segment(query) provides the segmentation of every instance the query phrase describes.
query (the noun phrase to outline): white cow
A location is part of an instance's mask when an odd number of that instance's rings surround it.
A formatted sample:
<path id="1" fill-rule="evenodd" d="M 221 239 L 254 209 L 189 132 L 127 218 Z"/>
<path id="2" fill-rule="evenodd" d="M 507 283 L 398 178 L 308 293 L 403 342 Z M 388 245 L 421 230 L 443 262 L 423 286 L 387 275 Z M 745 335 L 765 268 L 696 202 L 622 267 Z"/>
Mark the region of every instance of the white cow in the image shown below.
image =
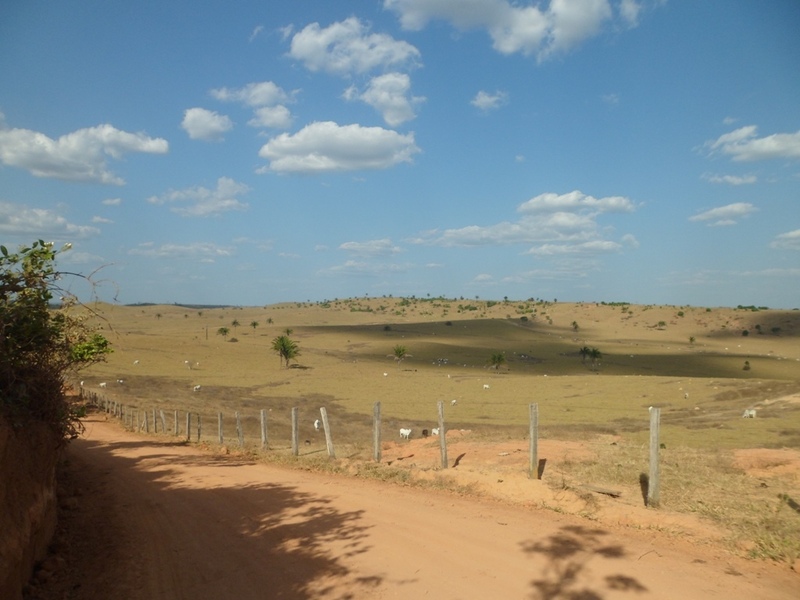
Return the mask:
<path id="1" fill-rule="evenodd" d="M 756 418 L 756 410 L 754 409 L 747 409 L 742 413 L 742 418 Z"/>
<path id="2" fill-rule="evenodd" d="M 195 385 L 193 388 L 193 392 L 197 392 L 201 390 L 201 385 Z"/>
<path id="3" fill-rule="evenodd" d="M 490 385 L 488 384 L 484 384 L 483 387 L 484 390 L 486 390 L 490 389 Z"/>
<path id="4" fill-rule="evenodd" d="M 314 422 L 314 427 L 316 431 L 319 431 L 321 427 L 321 421 L 318 419 L 317 418 Z"/>
<path id="5" fill-rule="evenodd" d="M 434 436 L 438 436 L 439 434 L 439 428 L 433 428 L 431 431 L 431 435 Z"/>
<path id="6" fill-rule="evenodd" d="M 107 383 L 105 382 L 101 382 L 99 385 L 100 388 L 105 388 L 107 387 Z"/>
<path id="7" fill-rule="evenodd" d="M 412 432 L 412 429 L 408 428 L 401 428 L 400 431 L 400 437 L 407 440 L 410 439 L 410 436 Z"/>

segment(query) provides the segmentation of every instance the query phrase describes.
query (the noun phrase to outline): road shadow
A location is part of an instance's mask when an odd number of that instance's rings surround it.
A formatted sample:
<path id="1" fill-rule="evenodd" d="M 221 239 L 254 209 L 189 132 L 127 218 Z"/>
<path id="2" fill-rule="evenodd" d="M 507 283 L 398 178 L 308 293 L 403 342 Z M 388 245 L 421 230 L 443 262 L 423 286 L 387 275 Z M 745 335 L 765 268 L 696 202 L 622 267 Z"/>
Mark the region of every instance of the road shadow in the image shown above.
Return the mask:
<path id="1" fill-rule="evenodd" d="M 604 537 L 609 533 L 603 530 L 576 525 L 568 525 L 560 528 L 558 532 L 542 540 L 526 542 L 522 544 L 522 551 L 533 556 L 539 556 L 545 559 L 538 577 L 531 582 L 531 586 L 534 590 L 531 597 L 538 600 L 603 600 L 605 593 L 624 591 L 639 593 L 649 591 L 636 579 L 621 573 L 607 575 L 599 580 L 591 579 L 589 565 L 598 561 L 627 559 L 623 546 L 604 544 Z"/>
<path id="2" fill-rule="evenodd" d="M 84 512 L 83 525 L 91 530 L 78 533 L 88 538 L 79 546 L 83 557 L 70 557 L 75 581 L 69 597 L 76 599 L 123 597 L 133 600 L 159 598 L 235 598 L 239 600 L 270 598 L 292 600 L 318 598 L 347 599 L 367 596 L 384 581 L 381 574 L 353 573 L 347 559 L 370 551 L 367 526 L 363 525 L 363 510 L 343 511 L 336 508 L 328 496 L 302 491 L 295 486 L 259 480 L 241 486 L 229 466 L 249 467 L 245 462 L 208 456 L 198 452 L 170 454 L 170 444 L 144 438 L 140 441 L 109 442 L 77 439 L 65 450 L 78 508 L 72 512 Z"/>

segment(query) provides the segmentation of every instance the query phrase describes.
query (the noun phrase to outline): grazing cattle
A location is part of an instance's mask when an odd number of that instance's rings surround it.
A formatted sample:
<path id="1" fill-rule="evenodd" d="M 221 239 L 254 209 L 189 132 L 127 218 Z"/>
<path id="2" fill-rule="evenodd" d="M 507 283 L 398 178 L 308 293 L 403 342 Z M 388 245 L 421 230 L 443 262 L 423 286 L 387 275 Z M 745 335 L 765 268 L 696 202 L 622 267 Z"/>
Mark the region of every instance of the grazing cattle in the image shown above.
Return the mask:
<path id="1" fill-rule="evenodd" d="M 754 409 L 747 409 L 742 413 L 742 418 L 756 418 L 756 410 Z"/>
<path id="2" fill-rule="evenodd" d="M 134 360 L 133 364 L 136 365 L 140 364 L 139 363 L 139 360 Z"/>
<path id="3" fill-rule="evenodd" d="M 455 406 L 457 403 L 457 399 L 453 399 L 451 402 L 451 406 Z"/>
<path id="4" fill-rule="evenodd" d="M 484 384 L 483 387 L 484 390 L 486 390 L 490 389 L 490 385 L 488 384 Z"/>
<path id="5" fill-rule="evenodd" d="M 117 379 L 117 383 L 120 384 L 124 384 L 124 380 L 122 379 Z"/>
<path id="6" fill-rule="evenodd" d="M 407 440 L 410 439 L 410 436 L 412 432 L 412 429 L 408 428 L 401 428 L 400 431 L 400 437 Z"/>
<path id="7" fill-rule="evenodd" d="M 193 388 L 193 392 L 197 392 L 201 390 L 201 385 L 195 385 Z"/>
<path id="8" fill-rule="evenodd" d="M 321 427 L 321 421 L 318 419 L 317 418 L 314 422 L 314 427 L 316 431 L 319 431 Z"/>
<path id="9" fill-rule="evenodd" d="M 433 428 L 431 431 L 431 435 L 436 436 L 440 435 L 439 434 L 439 428 Z"/>
<path id="10" fill-rule="evenodd" d="M 107 383 L 105 382 L 101 382 L 99 385 L 100 388 L 105 388 L 107 387 Z"/>
<path id="11" fill-rule="evenodd" d="M 423 429 L 421 433 L 422 433 L 423 438 L 427 438 L 429 436 L 429 432 L 428 429 Z"/>

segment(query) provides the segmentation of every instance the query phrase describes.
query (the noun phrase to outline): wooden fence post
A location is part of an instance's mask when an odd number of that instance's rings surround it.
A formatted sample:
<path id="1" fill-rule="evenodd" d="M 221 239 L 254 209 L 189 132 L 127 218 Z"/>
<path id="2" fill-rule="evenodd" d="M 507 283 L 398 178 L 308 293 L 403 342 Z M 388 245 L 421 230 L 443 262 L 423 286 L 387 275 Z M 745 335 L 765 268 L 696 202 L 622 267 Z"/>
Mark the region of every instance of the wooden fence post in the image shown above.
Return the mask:
<path id="1" fill-rule="evenodd" d="M 158 433 L 158 429 L 157 412 L 155 408 L 152 411 L 153 425 L 154 433 Z"/>
<path id="2" fill-rule="evenodd" d="M 293 407 L 291 411 L 291 418 L 292 432 L 291 447 L 293 456 L 299 456 L 299 442 L 298 419 L 298 415 L 299 407 Z"/>
<path id="3" fill-rule="evenodd" d="M 325 407 L 321 407 L 320 410 L 321 415 L 325 434 L 327 451 L 330 458 L 335 458 L 334 446 L 333 445 L 331 432 L 330 430 L 327 412 Z"/>
<path id="4" fill-rule="evenodd" d="M 202 427 L 202 422 L 201 415 L 199 412 L 197 415 L 197 442 L 199 443 L 201 439 Z"/>
<path id="5" fill-rule="evenodd" d="M 178 410 L 174 410 L 174 435 L 177 437 L 179 434 L 178 413 Z"/>
<path id="6" fill-rule="evenodd" d="M 380 462 L 382 457 L 381 446 L 381 403 L 379 401 L 374 403 L 373 410 L 373 457 L 375 462 Z"/>
<path id="7" fill-rule="evenodd" d="M 166 419 L 165 414 L 163 410 L 160 410 L 159 412 L 162 425 L 162 434 L 166 434 L 167 432 Z"/>
<path id="8" fill-rule="evenodd" d="M 187 410 L 186 417 L 186 438 L 187 442 L 191 442 L 191 412 Z"/>
<path id="9" fill-rule="evenodd" d="M 649 476 L 647 488 L 647 506 L 658 507 L 660 500 L 660 475 L 659 454 L 660 412 L 660 408 L 652 407 L 650 410 L 650 455 Z"/>
<path id="10" fill-rule="evenodd" d="M 267 449 L 268 447 L 267 413 L 266 409 L 261 409 L 260 414 L 261 438 L 261 445 L 262 449 Z"/>
<path id="11" fill-rule="evenodd" d="M 148 413 L 147 411 L 144 411 L 144 429 L 145 433 L 149 433 Z"/>
<path id="12" fill-rule="evenodd" d="M 529 478 L 539 478 L 538 459 L 538 403 L 533 403 L 529 405 Z"/>
<path id="13" fill-rule="evenodd" d="M 444 421 L 444 403 L 441 399 L 437 404 L 438 415 L 439 435 L 441 459 L 441 464 L 443 469 L 449 468 L 448 467 L 446 433 Z"/>
<path id="14" fill-rule="evenodd" d="M 235 412 L 236 426 L 236 430 L 239 442 L 240 448 L 244 447 L 244 435 L 242 427 L 240 415 L 238 411 Z"/>
<path id="15" fill-rule="evenodd" d="M 219 411 L 218 416 L 218 438 L 219 444 L 223 444 L 224 442 L 223 431 L 223 413 Z"/>

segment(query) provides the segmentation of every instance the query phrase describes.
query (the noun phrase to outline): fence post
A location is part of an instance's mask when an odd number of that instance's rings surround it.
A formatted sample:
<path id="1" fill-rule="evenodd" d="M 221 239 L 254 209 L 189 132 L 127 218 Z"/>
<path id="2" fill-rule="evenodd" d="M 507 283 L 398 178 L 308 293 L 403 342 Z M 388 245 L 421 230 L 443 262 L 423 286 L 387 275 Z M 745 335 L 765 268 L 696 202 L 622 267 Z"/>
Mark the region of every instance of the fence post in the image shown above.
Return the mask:
<path id="1" fill-rule="evenodd" d="M 335 458 L 335 454 L 328 419 L 327 411 L 325 407 L 321 407 L 320 410 L 321 415 L 325 434 L 327 450 L 330 458 Z"/>
<path id="2" fill-rule="evenodd" d="M 380 462 L 382 457 L 381 448 L 381 403 L 379 401 L 374 403 L 373 410 L 373 457 L 375 462 Z"/>
<path id="3" fill-rule="evenodd" d="M 159 413 L 162 425 L 162 434 L 166 434 L 167 432 L 166 419 L 165 414 L 163 410 L 160 410 Z"/>
<path id="4" fill-rule="evenodd" d="M 186 438 L 187 442 L 191 442 L 191 412 L 187 410 L 186 417 Z"/>
<path id="5" fill-rule="evenodd" d="M 144 414 L 144 429 L 145 433 L 149 433 L 148 413 L 145 409 Z"/>
<path id="6" fill-rule="evenodd" d="M 529 405 L 529 478 L 539 478 L 538 459 L 538 403 L 533 403 Z"/>
<path id="7" fill-rule="evenodd" d="M 219 444 L 223 444 L 224 440 L 223 433 L 223 413 L 219 411 L 218 416 L 218 438 Z"/>
<path id="8" fill-rule="evenodd" d="M 201 439 L 202 427 L 202 423 L 201 414 L 197 412 L 197 442 L 199 443 Z"/>
<path id="9" fill-rule="evenodd" d="M 441 399 L 437 404 L 438 415 L 439 435 L 441 458 L 441 464 L 443 469 L 449 468 L 448 467 L 446 433 L 444 421 L 444 403 Z"/>
<path id="10" fill-rule="evenodd" d="M 659 437 L 660 429 L 660 408 L 652 407 L 650 410 L 650 455 L 649 476 L 647 488 L 647 506 L 651 506 L 655 508 L 659 507 L 660 495 Z"/>
<path id="11" fill-rule="evenodd" d="M 155 408 L 153 410 L 152 408 L 153 425 L 154 433 L 158 433 L 158 429 L 157 412 Z"/>
<path id="12" fill-rule="evenodd" d="M 239 442 L 240 449 L 244 446 L 244 436 L 239 412 L 237 411 L 235 412 L 236 426 L 236 430 Z"/>
<path id="13" fill-rule="evenodd" d="M 178 410 L 174 410 L 174 433 L 176 437 L 179 435 L 178 413 Z"/>
<path id="14" fill-rule="evenodd" d="M 261 443 L 262 449 L 268 449 L 267 421 L 267 413 L 266 409 L 261 409 L 260 414 L 261 436 Z"/>
<path id="15" fill-rule="evenodd" d="M 291 411 L 292 438 L 291 440 L 292 456 L 299 456 L 299 442 L 298 419 L 298 407 L 293 407 Z"/>

